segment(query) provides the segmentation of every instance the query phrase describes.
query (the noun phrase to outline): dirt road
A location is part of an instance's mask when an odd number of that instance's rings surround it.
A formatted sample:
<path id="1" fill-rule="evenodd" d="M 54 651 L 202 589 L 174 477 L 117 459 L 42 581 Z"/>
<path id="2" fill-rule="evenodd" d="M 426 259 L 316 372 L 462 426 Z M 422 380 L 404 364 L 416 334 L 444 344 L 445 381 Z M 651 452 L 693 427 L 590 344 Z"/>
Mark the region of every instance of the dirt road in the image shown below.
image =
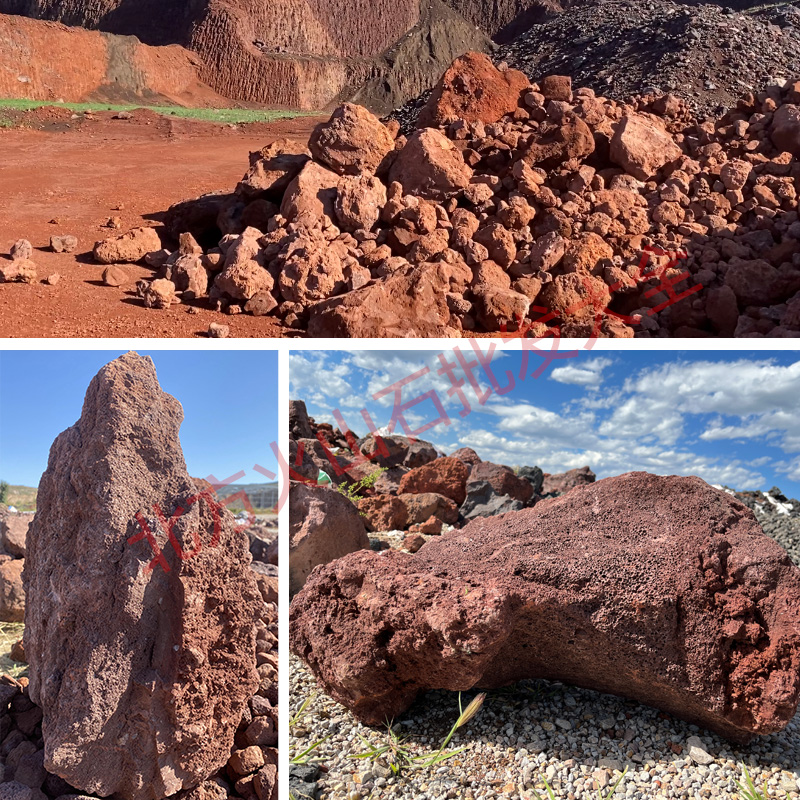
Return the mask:
<path id="1" fill-rule="evenodd" d="M 56 285 L 0 283 L 0 337 L 191 337 L 205 335 L 211 321 L 229 324 L 232 337 L 275 337 L 287 333 L 273 317 L 257 318 L 247 315 L 229 316 L 203 309 L 192 315 L 182 304 L 165 311 L 145 309 L 135 295 L 135 280 L 153 274 L 149 268 L 131 264 L 129 285 L 117 289 L 102 285 L 103 266 L 94 263 L 90 254 L 94 243 L 116 232 L 102 226 L 112 217 L 121 217 L 123 230 L 157 219 L 173 203 L 210 191 L 231 190 L 247 169 L 248 153 L 279 137 L 306 139 L 318 119 L 307 117 L 237 127 L 163 117 L 147 112 L 135 112 L 133 120 L 115 120 L 110 113 L 98 114 L 95 120 L 73 120 L 62 111 L 42 111 L 37 118 L 27 120 L 39 127 L 0 129 L 0 258 L 5 257 L 14 241 L 24 237 L 32 242 L 40 280 L 56 272 L 62 276 Z M 74 234 L 81 244 L 75 254 L 56 254 L 49 251 L 50 236 Z"/>

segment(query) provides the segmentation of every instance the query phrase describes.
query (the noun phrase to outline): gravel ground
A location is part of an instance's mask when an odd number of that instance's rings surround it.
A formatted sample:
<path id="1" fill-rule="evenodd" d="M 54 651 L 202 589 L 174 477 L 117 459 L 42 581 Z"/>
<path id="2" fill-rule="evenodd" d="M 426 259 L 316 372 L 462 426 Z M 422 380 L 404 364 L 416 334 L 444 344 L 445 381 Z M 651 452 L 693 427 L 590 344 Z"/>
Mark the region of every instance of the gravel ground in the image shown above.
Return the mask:
<path id="1" fill-rule="evenodd" d="M 597 800 L 599 791 L 608 792 L 626 766 L 628 771 L 613 798 L 741 798 L 735 781 L 742 779 L 742 761 L 758 785 L 767 781 L 770 797 L 800 799 L 800 714 L 782 733 L 759 738 L 746 747 L 734 746 L 715 735 L 630 700 L 545 681 L 524 681 L 503 691 L 490 692 L 480 713 L 451 740 L 450 749 L 465 746 L 466 750 L 438 767 L 394 778 L 385 766 L 351 758 L 365 748 L 357 733 L 377 744 L 387 742 L 387 732 L 363 727 L 343 708 L 318 690 L 312 675 L 297 658 L 292 657 L 291 714 L 295 714 L 305 698 L 314 697 L 305 715 L 293 726 L 290 743 L 293 756 L 325 736 L 330 736 L 316 751 L 324 768 L 317 783 L 317 800 L 373 800 L 389 798 L 488 800 L 492 798 L 535 799 L 534 789 L 544 793 L 543 778 L 547 778 L 559 800 Z M 458 715 L 458 696 L 454 692 L 436 691 L 425 694 L 396 724 L 414 750 L 427 753 L 437 748 Z M 698 735 L 709 756 L 709 764 L 698 764 L 688 756 L 687 739 Z M 464 703 L 475 693 L 466 693 Z"/>
<path id="2" fill-rule="evenodd" d="M 714 114 L 731 107 L 746 91 L 757 91 L 774 82 L 792 79 L 800 66 L 800 14 L 790 3 L 773 3 L 741 13 L 712 4 L 692 6 L 660 0 L 594 0 L 574 6 L 534 27 L 494 54 L 495 60 L 504 60 L 535 79 L 550 73 L 570 74 L 577 86 L 588 86 L 607 96 L 619 99 L 644 91 L 648 87 L 673 92 L 686 99 L 699 115 Z"/>

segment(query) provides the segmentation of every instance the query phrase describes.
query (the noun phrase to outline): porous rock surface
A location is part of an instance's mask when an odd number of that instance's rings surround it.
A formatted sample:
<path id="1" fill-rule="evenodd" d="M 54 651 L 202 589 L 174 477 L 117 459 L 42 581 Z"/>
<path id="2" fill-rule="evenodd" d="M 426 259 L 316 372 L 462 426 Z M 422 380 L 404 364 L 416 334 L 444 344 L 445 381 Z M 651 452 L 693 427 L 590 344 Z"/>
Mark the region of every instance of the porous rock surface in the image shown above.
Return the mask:
<path id="1" fill-rule="evenodd" d="M 260 686 L 256 663 L 256 622 L 262 603 L 250 565 L 247 536 L 235 526 L 234 518 L 207 494 L 200 496 L 186 469 L 177 433 L 184 414 L 178 401 L 161 390 L 151 360 L 130 352 L 102 368 L 88 388 L 80 421 L 56 438 L 39 488 L 37 513 L 28 531 L 24 578 L 27 599 L 25 649 L 30 665 L 30 699 L 43 709 L 44 767 L 83 791 L 103 796 L 115 795 L 132 800 L 155 800 L 198 785 L 227 762 L 247 702 Z M 164 559 L 148 568 L 154 555 L 136 516 L 150 528 Z M 172 527 L 175 547 L 157 520 L 156 505 L 168 519 L 183 511 Z"/>
<path id="2" fill-rule="evenodd" d="M 800 170 L 800 81 L 782 81 L 761 92 L 744 94 L 729 112 L 701 122 L 678 96 L 653 92 L 619 101 L 573 85 L 568 75 L 548 75 L 526 87 L 478 54 L 467 54 L 426 107 L 433 120 L 465 115 L 445 125 L 398 132 L 398 119 L 383 123 L 356 106 L 341 106 L 323 126 L 324 147 L 312 136 L 313 157 L 283 192 L 256 179 L 253 169 L 218 209 L 217 219 L 191 228 L 197 239 L 214 244 L 203 256 L 208 270 L 207 293 L 191 293 L 216 311 L 240 312 L 242 295 L 226 276 L 243 268 L 262 297 L 257 308 L 314 337 L 465 337 L 475 333 L 584 337 L 797 337 L 800 333 L 800 224 L 796 183 Z M 170 234 L 186 234 L 189 204 L 182 203 L 164 218 Z M 276 145 L 256 169 L 271 173 L 279 149 Z M 206 196 L 196 203 L 206 211 L 214 206 Z M 175 282 L 175 295 L 184 301 L 184 289 Z M 483 101 L 505 97 L 498 107 Z M 162 270 L 156 277 L 175 281 Z"/>
<path id="3" fill-rule="evenodd" d="M 290 507 L 290 589 L 292 593 L 300 590 L 314 567 L 369 546 L 366 530 L 358 511 L 351 501 L 337 491 L 322 485 L 313 485 L 293 481 L 290 485 L 289 503 Z"/>
<path id="4" fill-rule="evenodd" d="M 800 692 L 800 572 L 780 546 L 764 535 L 752 512 L 742 503 L 698 479 L 631 473 L 584 486 L 525 510 L 476 522 L 428 542 L 417 554 L 358 552 L 316 571 L 291 605 L 291 650 L 306 661 L 325 690 L 367 724 L 381 724 L 406 710 L 420 692 L 434 688 L 457 690 L 500 687 L 526 677 L 554 679 L 634 698 L 737 741 L 780 730 L 795 716 Z"/>

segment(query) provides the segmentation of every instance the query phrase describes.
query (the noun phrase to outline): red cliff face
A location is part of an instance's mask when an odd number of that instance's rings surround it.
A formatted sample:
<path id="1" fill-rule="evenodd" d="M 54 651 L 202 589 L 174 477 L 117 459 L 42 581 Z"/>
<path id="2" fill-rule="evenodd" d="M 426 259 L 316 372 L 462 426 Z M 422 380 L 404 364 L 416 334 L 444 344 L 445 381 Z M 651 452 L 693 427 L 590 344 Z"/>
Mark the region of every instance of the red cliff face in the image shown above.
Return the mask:
<path id="1" fill-rule="evenodd" d="M 188 0 L 30 0 L 0 0 L 0 13 L 22 15 L 122 35 L 132 35 L 151 45 L 179 44 L 196 52 L 205 63 L 200 76 L 217 92 L 231 99 L 272 105 L 317 109 L 353 95 L 366 84 L 372 105 L 384 111 L 431 86 L 453 58 L 468 49 L 483 49 L 489 40 L 441 0 L 422 4 L 417 0 Z"/>

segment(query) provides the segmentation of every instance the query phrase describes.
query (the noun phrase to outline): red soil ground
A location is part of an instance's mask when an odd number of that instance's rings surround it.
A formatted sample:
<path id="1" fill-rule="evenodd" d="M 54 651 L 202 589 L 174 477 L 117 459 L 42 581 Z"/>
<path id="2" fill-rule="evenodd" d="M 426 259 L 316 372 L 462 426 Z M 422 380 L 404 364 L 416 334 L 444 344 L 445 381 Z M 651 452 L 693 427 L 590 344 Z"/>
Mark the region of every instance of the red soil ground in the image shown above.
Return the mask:
<path id="1" fill-rule="evenodd" d="M 0 129 L 0 259 L 18 238 L 31 240 L 40 279 L 57 272 L 62 276 L 57 285 L 0 283 L 0 337 L 191 337 L 205 335 L 210 322 L 229 324 L 232 337 L 274 337 L 288 334 L 273 317 L 229 316 L 202 308 L 194 315 L 182 304 L 166 310 L 147 310 L 135 296 L 135 280 L 153 273 L 148 267 L 129 265 L 130 284 L 117 289 L 102 285 L 103 266 L 94 263 L 90 254 L 94 243 L 116 232 L 102 226 L 112 217 L 121 217 L 122 231 L 155 220 L 173 203 L 211 191 L 230 190 L 247 170 L 248 153 L 281 136 L 306 141 L 318 119 L 307 117 L 237 127 L 162 117 L 143 111 L 135 112 L 133 121 L 113 120 L 110 114 L 98 114 L 95 120 L 74 120 L 62 109 L 46 109 L 24 116 L 30 128 Z M 73 255 L 49 252 L 50 236 L 72 234 L 79 238 L 79 248 Z"/>

